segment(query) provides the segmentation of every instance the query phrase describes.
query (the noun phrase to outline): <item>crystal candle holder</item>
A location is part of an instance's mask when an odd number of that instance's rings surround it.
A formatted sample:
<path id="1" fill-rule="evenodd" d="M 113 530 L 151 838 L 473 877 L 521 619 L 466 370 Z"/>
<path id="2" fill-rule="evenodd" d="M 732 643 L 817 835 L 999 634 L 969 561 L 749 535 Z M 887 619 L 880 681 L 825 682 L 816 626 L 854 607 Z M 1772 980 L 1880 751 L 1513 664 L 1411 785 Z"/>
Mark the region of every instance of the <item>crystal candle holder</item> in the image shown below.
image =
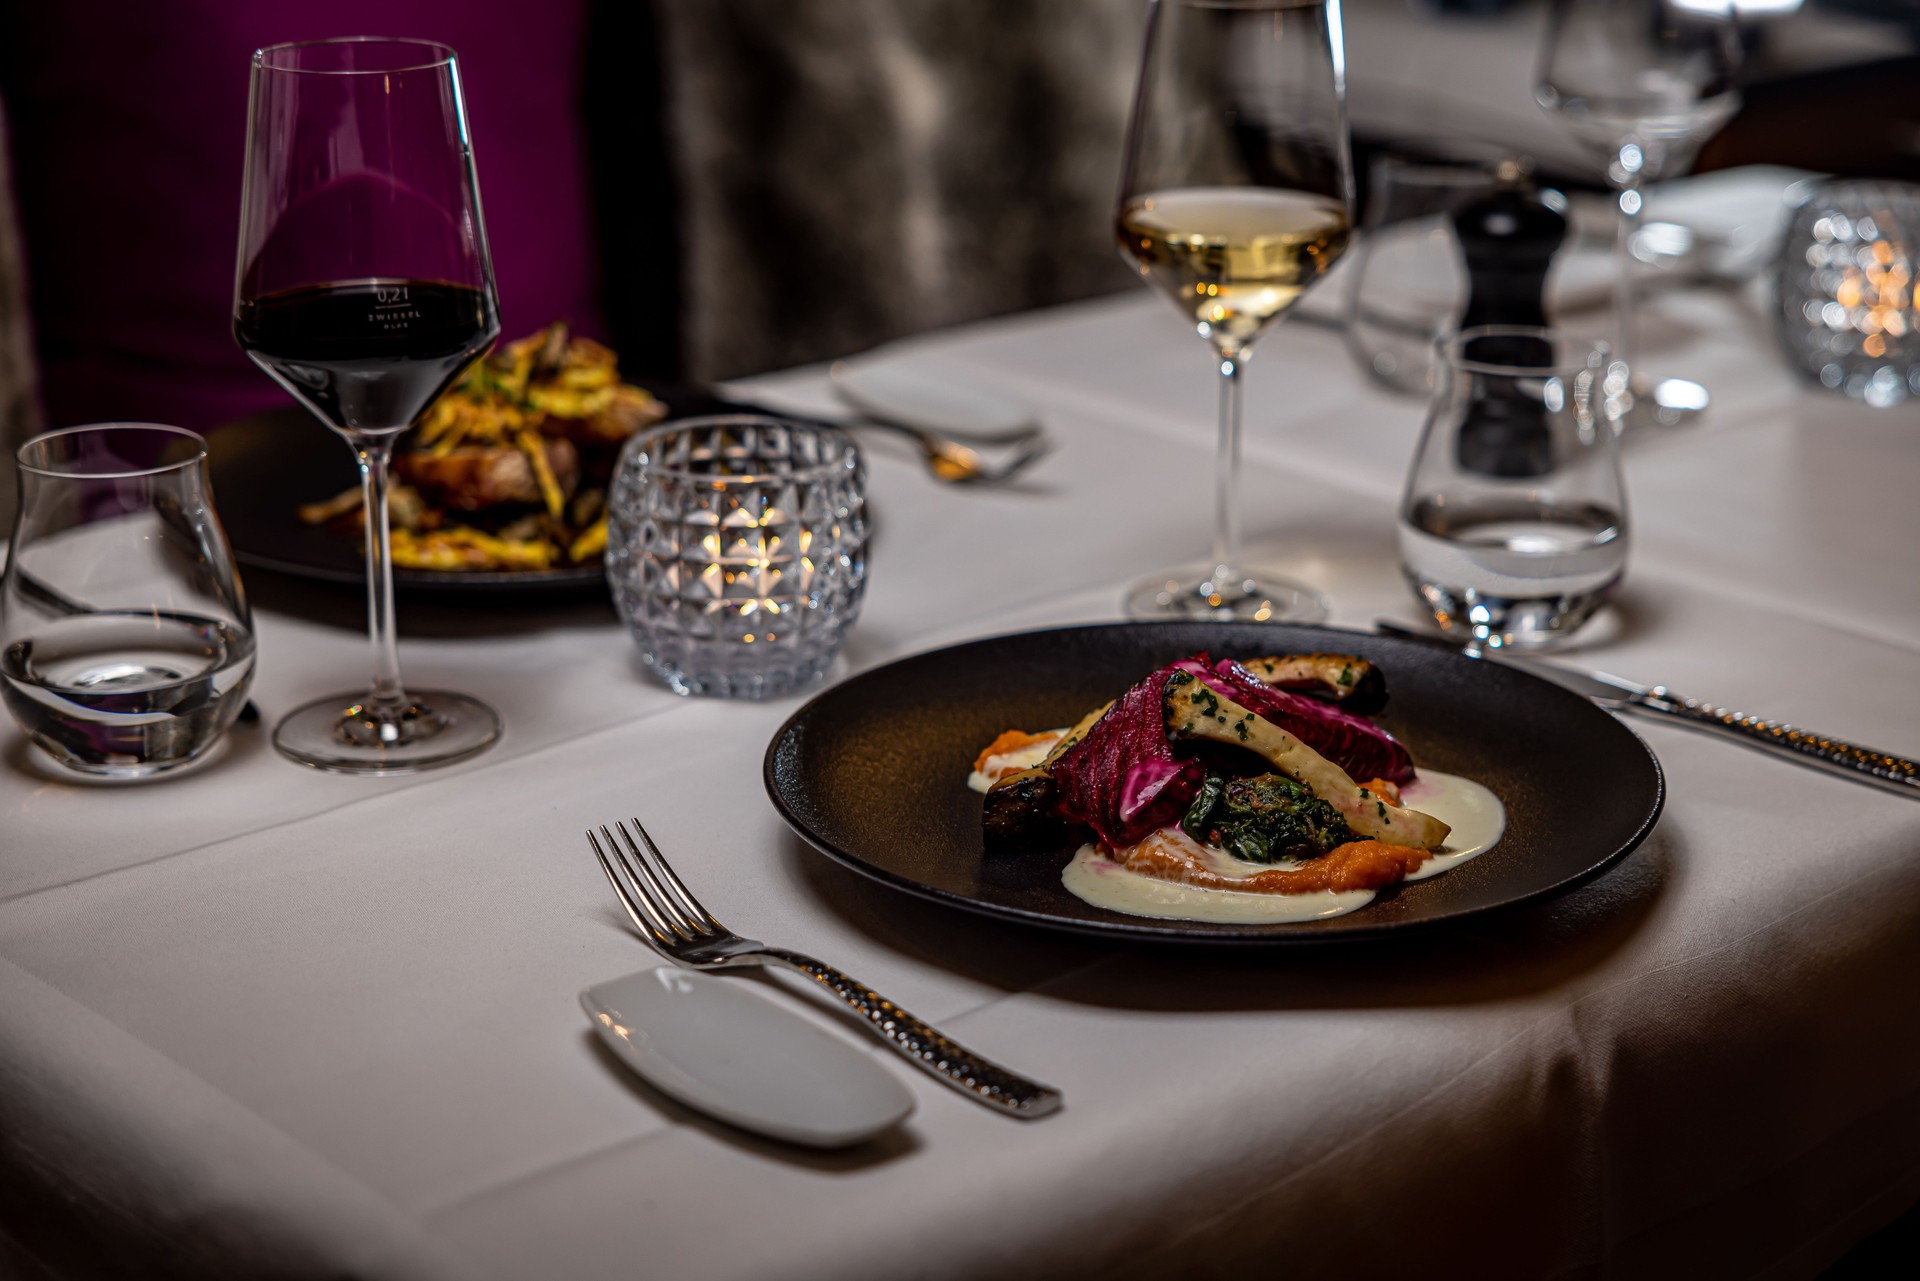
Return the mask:
<path id="1" fill-rule="evenodd" d="M 1822 384 L 1875 407 L 1892 407 L 1920 394 L 1920 224 L 1920 187 L 1900 183 L 1833 180 L 1809 184 L 1803 191 L 1784 241 L 1777 282 L 1779 334 L 1789 358 Z"/>
<path id="2" fill-rule="evenodd" d="M 641 648 L 643 663 L 676 693 L 759 699 L 780 696 L 817 680 L 831 663 L 861 608 L 865 586 L 867 535 L 863 462 L 851 437 L 828 426 L 753 415 L 685 419 L 638 434 L 624 447 L 610 492 L 606 572 L 617 607 Z"/>

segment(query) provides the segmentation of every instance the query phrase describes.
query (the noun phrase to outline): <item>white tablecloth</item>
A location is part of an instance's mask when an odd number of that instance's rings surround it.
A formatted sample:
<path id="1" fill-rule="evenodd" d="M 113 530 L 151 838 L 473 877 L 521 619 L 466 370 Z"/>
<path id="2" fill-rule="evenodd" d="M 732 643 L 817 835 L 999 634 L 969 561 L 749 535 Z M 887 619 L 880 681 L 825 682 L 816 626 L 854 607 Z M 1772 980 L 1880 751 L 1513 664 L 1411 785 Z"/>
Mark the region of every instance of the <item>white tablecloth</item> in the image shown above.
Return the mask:
<path id="1" fill-rule="evenodd" d="M 678 700 L 641 676 L 626 636 L 599 604 L 497 612 L 404 602 L 408 677 L 481 693 L 505 713 L 508 735 L 488 757 L 440 774 L 382 782 L 330 778 L 286 764 L 251 730 L 200 774 L 146 787 L 84 788 L 45 777 L 15 736 L 0 768 L 0 1274 L 258 1275 L 859 1278 L 1082 1275 L 1810 1276 L 1920 1193 L 1920 805 L 1686 732 L 1635 722 L 1665 766 L 1671 799 L 1651 840 L 1614 872 L 1556 902 L 1405 940 L 1356 947 L 1198 952 L 1115 946 L 996 924 L 896 894 L 824 862 L 784 829 L 759 788 L 764 743 L 795 705 Z M 1723 295 L 1669 295 L 1644 330 L 1663 367 L 1703 378 L 1717 399 L 1701 424 L 1631 442 L 1633 560 L 1616 609 L 1576 654 L 1586 662 L 1912 755 L 1920 745 L 1920 414 L 1864 410 L 1788 375 L 1757 304 Z M 1124 582 L 1207 543 L 1212 363 L 1165 303 L 1144 294 L 930 337 L 899 358 L 1032 399 L 1062 447 L 1023 487 L 998 492 L 938 488 L 888 442 L 870 447 L 879 522 L 868 607 L 833 678 L 937 643 L 1038 624 L 1113 618 Z M 1004 1120 L 913 1074 L 920 1109 L 899 1136 L 869 1151 L 810 1157 L 710 1125 L 631 1080 L 593 1040 L 574 1000 L 581 986 L 655 963 L 617 914 L 580 829 L 638 811 L 714 911 L 738 928 L 830 959 L 980 1049 L 1065 1089 L 1067 1109 L 1032 1125 Z M 1248 530 L 1256 552 L 1332 592 L 1337 623 L 1415 616 L 1393 560 L 1392 511 L 1421 408 L 1364 387 L 1335 334 L 1301 324 L 1269 337 L 1249 369 Z M 359 678 L 366 658 L 354 598 L 259 582 L 260 703 L 269 716 Z M 825 407 L 822 371 L 803 369 L 744 390 Z"/>

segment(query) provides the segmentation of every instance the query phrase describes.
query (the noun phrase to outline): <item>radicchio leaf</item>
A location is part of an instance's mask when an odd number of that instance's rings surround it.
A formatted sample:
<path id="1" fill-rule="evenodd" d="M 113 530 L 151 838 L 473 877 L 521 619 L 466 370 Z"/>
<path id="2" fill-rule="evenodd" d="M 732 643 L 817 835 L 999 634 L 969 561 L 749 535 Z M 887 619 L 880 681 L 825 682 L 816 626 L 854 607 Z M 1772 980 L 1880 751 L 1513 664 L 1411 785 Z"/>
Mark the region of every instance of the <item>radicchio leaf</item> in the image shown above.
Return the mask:
<path id="1" fill-rule="evenodd" d="M 1375 723 L 1327 704 L 1268 686 L 1230 658 L 1212 664 L 1204 653 L 1171 666 L 1196 677 L 1217 693 L 1229 698 L 1294 736 L 1359 782 L 1380 778 L 1400 785 L 1411 781 L 1414 775 L 1413 763 L 1405 747 Z"/>
<path id="2" fill-rule="evenodd" d="M 1194 799 L 1207 772 L 1199 760 L 1175 758 L 1165 723 L 1164 690 L 1179 665 L 1170 665 L 1156 671 L 1129 689 L 1077 744 L 1051 766 L 1060 812 L 1093 828 L 1105 844 L 1113 848 L 1136 844 L 1154 831 L 1178 820 Z"/>

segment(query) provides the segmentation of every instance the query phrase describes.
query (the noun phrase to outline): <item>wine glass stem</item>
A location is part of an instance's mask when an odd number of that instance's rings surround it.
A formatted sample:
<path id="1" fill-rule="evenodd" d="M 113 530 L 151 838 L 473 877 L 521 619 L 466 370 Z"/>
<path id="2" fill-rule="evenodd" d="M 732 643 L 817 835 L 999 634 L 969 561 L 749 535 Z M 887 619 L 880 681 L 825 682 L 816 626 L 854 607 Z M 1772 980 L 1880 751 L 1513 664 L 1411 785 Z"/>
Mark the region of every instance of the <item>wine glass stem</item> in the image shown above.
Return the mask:
<path id="1" fill-rule="evenodd" d="M 1239 494 L 1239 475 L 1241 467 L 1242 391 L 1240 369 L 1245 357 L 1244 352 L 1219 349 L 1220 390 L 1218 442 L 1216 464 L 1216 521 L 1213 551 L 1213 584 L 1216 592 L 1220 592 L 1238 571 L 1240 557 Z"/>
<path id="2" fill-rule="evenodd" d="M 1616 206 L 1618 214 L 1616 231 L 1614 299 L 1615 321 L 1615 341 L 1614 360 L 1625 363 L 1630 373 L 1635 372 L 1633 363 L 1635 350 L 1634 333 L 1637 302 L 1637 291 L 1633 242 L 1641 224 L 1642 197 L 1638 180 L 1631 178 L 1617 187 Z"/>
<path id="3" fill-rule="evenodd" d="M 406 697 L 401 682 L 397 650 L 388 507 L 389 473 L 392 436 L 363 437 L 353 442 L 362 475 L 366 536 L 366 571 L 369 633 L 374 663 L 369 712 L 392 715 L 405 705 Z"/>

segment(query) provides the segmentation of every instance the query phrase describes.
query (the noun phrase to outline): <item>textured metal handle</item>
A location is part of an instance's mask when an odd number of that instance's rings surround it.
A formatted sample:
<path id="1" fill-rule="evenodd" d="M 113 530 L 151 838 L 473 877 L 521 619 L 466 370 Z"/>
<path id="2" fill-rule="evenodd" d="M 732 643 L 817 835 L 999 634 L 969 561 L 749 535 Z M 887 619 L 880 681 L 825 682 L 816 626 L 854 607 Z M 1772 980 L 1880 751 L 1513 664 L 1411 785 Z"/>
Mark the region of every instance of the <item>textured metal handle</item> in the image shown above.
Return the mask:
<path id="1" fill-rule="evenodd" d="M 983 1104 L 1025 1120 L 1040 1117 L 1059 1109 L 1064 1098 L 1058 1090 L 1025 1078 L 973 1052 L 839 970 L 804 955 L 783 949 L 769 948 L 757 954 L 766 960 L 806 976 L 862 1016 L 871 1028 L 899 1053 L 944 1083 Z"/>
<path id="2" fill-rule="evenodd" d="M 1858 781 L 1874 784 L 1920 799 L 1920 763 L 1779 722 L 1765 720 L 1673 694 L 1664 687 L 1656 687 L 1632 701 L 1632 706 L 1708 730 L 1724 733 L 1750 745 L 1781 754 L 1803 763 L 1818 766 Z"/>

